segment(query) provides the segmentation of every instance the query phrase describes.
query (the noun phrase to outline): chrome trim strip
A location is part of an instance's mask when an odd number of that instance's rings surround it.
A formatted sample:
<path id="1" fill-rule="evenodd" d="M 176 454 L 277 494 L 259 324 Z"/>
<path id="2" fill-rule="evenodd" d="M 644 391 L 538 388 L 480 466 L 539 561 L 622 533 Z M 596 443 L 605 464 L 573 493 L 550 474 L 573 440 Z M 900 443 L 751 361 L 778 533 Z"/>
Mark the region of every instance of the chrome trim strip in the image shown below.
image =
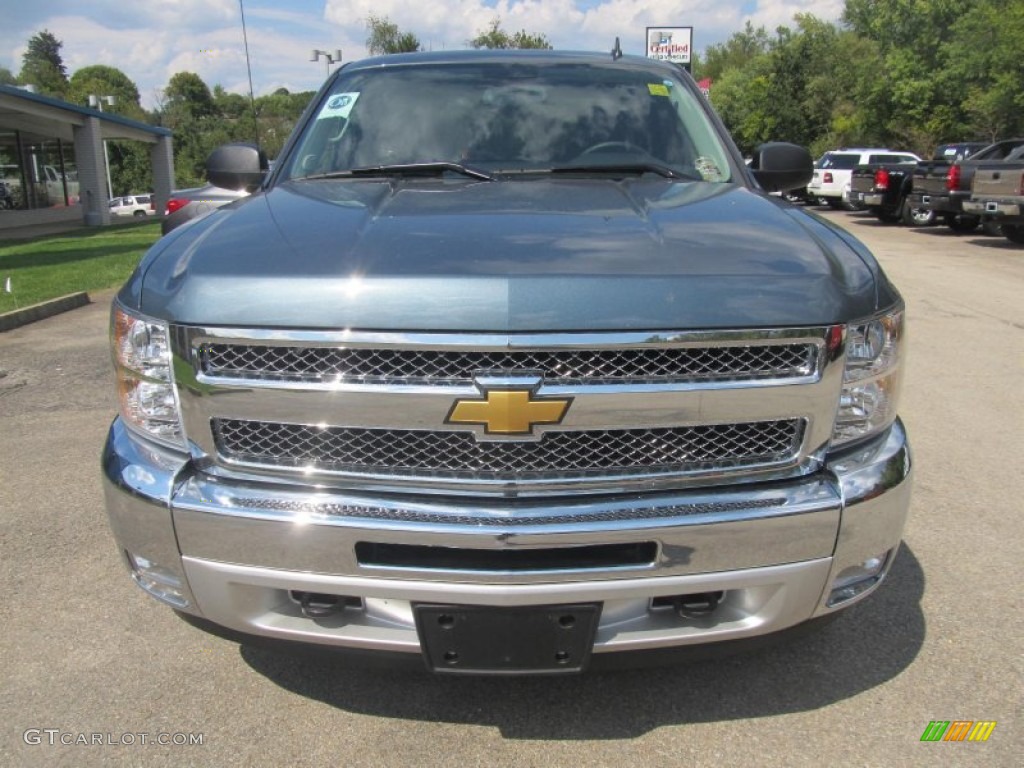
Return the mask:
<path id="1" fill-rule="evenodd" d="M 570 333 L 407 333 L 342 330 L 338 331 L 180 327 L 187 333 L 188 347 L 194 349 L 206 342 L 232 343 L 275 342 L 299 345 L 321 346 L 384 347 L 399 349 L 415 349 L 489 351 L 605 348 L 692 347 L 741 343 L 766 344 L 803 342 L 823 345 L 829 326 L 811 326 L 798 328 L 701 331 L 653 331 Z"/>

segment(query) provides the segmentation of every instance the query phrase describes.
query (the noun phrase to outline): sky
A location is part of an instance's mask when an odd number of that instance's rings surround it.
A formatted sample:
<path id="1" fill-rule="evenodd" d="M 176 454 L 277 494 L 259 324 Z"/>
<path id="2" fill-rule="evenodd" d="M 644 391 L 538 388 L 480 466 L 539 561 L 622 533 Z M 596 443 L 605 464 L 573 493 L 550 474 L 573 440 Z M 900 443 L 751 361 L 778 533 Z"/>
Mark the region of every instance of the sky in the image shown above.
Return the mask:
<path id="1" fill-rule="evenodd" d="M 618 35 L 624 54 L 644 54 L 646 26 L 693 26 L 693 47 L 697 52 L 742 30 L 747 20 L 773 31 L 779 25 L 792 25 L 795 13 L 805 12 L 830 21 L 838 20 L 844 0 L 277 0 L 0 0 L 0 65 L 17 75 L 30 37 L 46 29 L 64 44 L 60 53 L 70 76 L 78 68 L 99 63 L 118 68 L 137 84 L 143 107 L 151 110 L 159 101 L 159 93 L 175 72 L 196 72 L 211 89 L 218 84 L 230 92 L 249 93 L 240 9 L 244 11 L 254 91 L 259 96 L 283 87 L 293 92 L 316 90 L 327 76 L 327 61 L 310 62 L 311 50 L 342 51 L 343 62 L 365 57 L 366 17 L 387 17 L 404 32 L 413 32 L 428 50 L 460 49 L 498 17 L 504 30 L 544 34 L 557 49 L 610 51 Z"/>

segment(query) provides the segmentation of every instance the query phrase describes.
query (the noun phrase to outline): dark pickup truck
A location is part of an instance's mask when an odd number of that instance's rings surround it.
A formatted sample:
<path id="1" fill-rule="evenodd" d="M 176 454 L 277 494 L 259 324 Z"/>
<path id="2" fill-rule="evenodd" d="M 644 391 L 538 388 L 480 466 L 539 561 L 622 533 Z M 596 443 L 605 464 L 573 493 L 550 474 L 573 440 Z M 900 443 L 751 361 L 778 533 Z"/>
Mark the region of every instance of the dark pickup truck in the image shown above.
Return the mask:
<path id="1" fill-rule="evenodd" d="M 936 158 L 926 163 L 920 163 L 915 170 L 912 187 L 908 200 L 911 208 L 922 208 L 932 212 L 954 231 L 970 231 L 978 227 L 981 222 L 980 216 L 965 212 L 963 203 L 970 199 L 972 182 L 976 168 L 981 164 L 1004 159 L 1011 151 L 1024 144 L 1024 137 L 1000 141 L 986 146 L 963 158 L 951 160 L 936 153 Z"/>
<path id="2" fill-rule="evenodd" d="M 979 165 L 974 176 L 970 200 L 964 202 L 964 210 L 998 226 L 1005 237 L 1015 243 L 1024 244 L 1024 145 L 1020 145 L 1003 160 Z"/>
<path id="3" fill-rule="evenodd" d="M 858 203 L 884 223 L 895 223 L 901 221 L 912 226 L 925 226 L 934 222 L 934 213 L 909 206 L 908 199 L 912 186 L 914 171 L 918 164 L 915 160 L 914 161 L 882 162 L 856 166 L 851 175 L 851 187 L 850 196 L 851 202 Z"/>

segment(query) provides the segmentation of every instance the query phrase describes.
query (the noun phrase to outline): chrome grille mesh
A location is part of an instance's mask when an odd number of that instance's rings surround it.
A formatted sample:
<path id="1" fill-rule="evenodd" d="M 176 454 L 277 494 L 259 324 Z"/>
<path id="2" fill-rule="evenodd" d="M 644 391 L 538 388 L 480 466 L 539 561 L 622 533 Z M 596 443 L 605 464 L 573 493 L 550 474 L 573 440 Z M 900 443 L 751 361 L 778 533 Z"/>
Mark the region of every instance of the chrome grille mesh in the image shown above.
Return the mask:
<path id="1" fill-rule="evenodd" d="M 478 442 L 471 433 L 459 432 L 327 427 L 215 418 L 212 428 L 219 453 L 227 459 L 256 465 L 306 467 L 329 471 L 392 475 L 425 473 L 488 480 L 517 480 L 553 476 L 561 477 L 584 476 L 592 472 L 665 473 L 783 463 L 796 456 L 803 436 L 804 420 L 798 419 L 668 428 L 548 432 L 538 442 Z"/>
<path id="2" fill-rule="evenodd" d="M 201 370 L 208 375 L 226 378 L 291 381 L 332 381 L 375 384 L 464 384 L 470 382 L 476 372 L 537 372 L 550 382 L 580 384 L 631 382 L 667 382 L 801 377 L 813 374 L 818 348 L 810 343 L 786 343 L 759 345 L 743 344 L 657 348 L 526 350 L 496 351 L 364 348 L 206 343 L 200 348 Z"/>

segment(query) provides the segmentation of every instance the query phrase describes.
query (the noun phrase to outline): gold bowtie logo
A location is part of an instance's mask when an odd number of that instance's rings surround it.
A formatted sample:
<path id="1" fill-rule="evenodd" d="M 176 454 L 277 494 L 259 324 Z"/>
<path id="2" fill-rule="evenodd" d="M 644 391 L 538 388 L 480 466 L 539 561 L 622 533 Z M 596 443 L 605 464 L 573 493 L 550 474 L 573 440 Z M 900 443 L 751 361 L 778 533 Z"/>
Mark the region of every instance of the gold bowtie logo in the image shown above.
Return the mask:
<path id="1" fill-rule="evenodd" d="M 557 424 L 561 422 L 571 403 L 571 398 L 534 398 L 531 389 L 508 389 L 504 390 L 486 390 L 484 400 L 456 400 L 446 419 L 446 423 L 461 424 L 483 424 L 486 434 L 523 435 L 532 434 L 534 425 L 543 424 Z"/>

